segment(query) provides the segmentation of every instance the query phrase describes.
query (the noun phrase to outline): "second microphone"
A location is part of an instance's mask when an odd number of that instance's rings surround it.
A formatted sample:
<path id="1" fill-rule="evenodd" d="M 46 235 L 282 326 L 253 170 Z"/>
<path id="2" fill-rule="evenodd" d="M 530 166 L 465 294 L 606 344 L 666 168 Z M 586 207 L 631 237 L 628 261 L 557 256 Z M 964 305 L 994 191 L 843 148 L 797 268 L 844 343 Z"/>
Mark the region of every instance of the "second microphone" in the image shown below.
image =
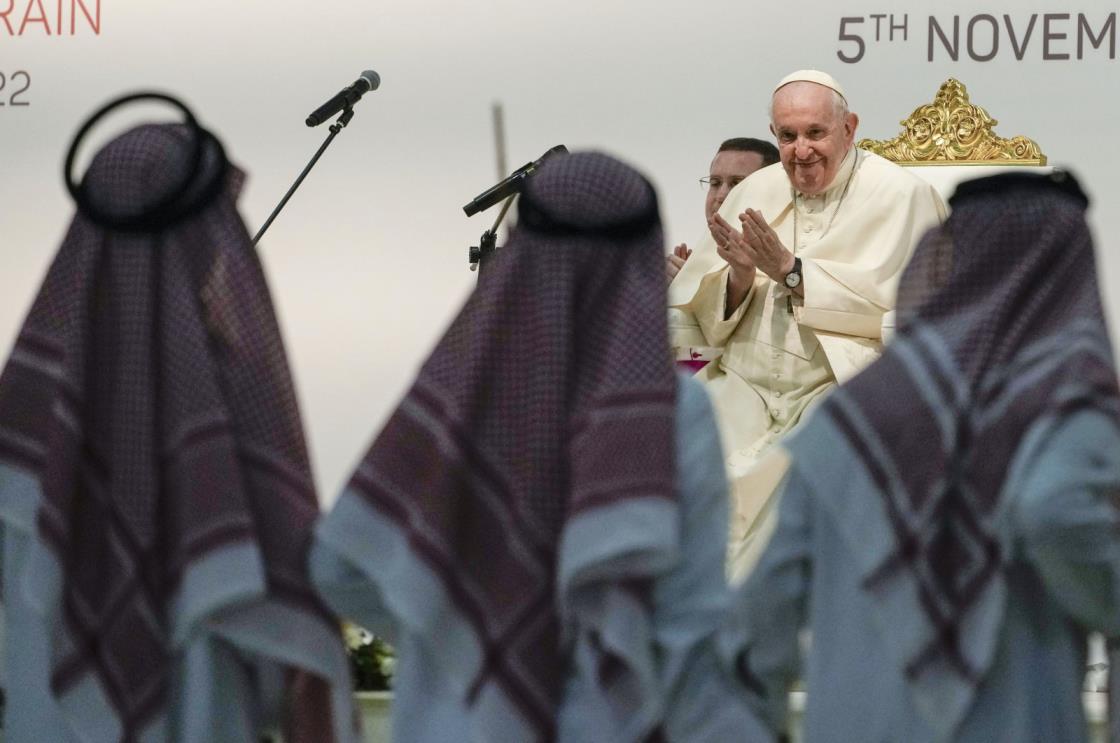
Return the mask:
<path id="1" fill-rule="evenodd" d="M 380 77 L 374 70 L 367 70 L 362 72 L 358 80 L 338 93 L 308 116 L 305 123 L 309 127 L 317 126 L 348 106 L 353 106 L 365 93 L 377 90 L 380 84 Z"/>

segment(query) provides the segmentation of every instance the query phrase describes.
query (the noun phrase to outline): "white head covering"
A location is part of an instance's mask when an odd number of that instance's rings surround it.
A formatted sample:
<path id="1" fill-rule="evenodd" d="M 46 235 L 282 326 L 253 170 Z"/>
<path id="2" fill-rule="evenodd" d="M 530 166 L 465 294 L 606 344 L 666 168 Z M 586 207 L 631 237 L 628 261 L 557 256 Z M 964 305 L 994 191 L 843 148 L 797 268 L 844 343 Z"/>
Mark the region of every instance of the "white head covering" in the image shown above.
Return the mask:
<path id="1" fill-rule="evenodd" d="M 846 103 L 847 99 L 843 89 L 837 80 L 827 73 L 818 70 L 804 69 L 792 73 L 783 78 L 774 89 L 775 94 L 781 88 L 790 83 L 803 81 L 815 83 L 830 88 L 840 95 Z"/>

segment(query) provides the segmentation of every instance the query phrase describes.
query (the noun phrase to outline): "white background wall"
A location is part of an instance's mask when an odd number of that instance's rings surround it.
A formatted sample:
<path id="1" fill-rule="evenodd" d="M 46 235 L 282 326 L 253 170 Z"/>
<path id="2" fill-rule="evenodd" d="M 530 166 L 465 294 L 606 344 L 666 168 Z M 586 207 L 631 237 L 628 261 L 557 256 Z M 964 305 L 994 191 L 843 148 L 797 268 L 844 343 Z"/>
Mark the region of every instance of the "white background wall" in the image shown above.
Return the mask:
<path id="1" fill-rule="evenodd" d="M 486 225 L 486 216 L 467 220 L 459 207 L 496 180 L 489 104 L 501 99 L 506 109 L 510 166 L 521 165 L 554 144 L 607 150 L 637 165 L 658 185 L 669 240 L 693 240 L 702 231 L 702 193 L 697 183 L 720 140 L 732 136 L 767 136 L 767 103 L 772 85 L 791 69 L 820 66 L 840 78 L 862 123 L 858 135 L 885 138 L 898 134 L 898 121 L 933 96 L 943 79 L 956 76 L 1000 122 L 999 134 L 1033 136 L 1055 164 L 1073 165 L 1094 197 L 1093 219 L 1114 335 L 1120 326 L 1120 184 L 1118 61 L 1107 36 L 1099 50 L 1086 43 L 1077 60 L 1078 13 L 1084 14 L 1096 36 L 1120 3 L 1080 0 L 1073 5 L 993 0 L 982 9 L 999 21 L 999 48 L 992 60 L 978 63 L 967 55 L 967 24 L 980 11 L 963 1 L 864 3 L 819 0 L 764 4 L 725 1 L 513 0 L 398 0 L 333 2 L 100 0 L 101 33 L 93 34 L 79 7 L 75 35 L 69 35 L 72 0 L 0 0 L 0 14 L 18 31 L 24 15 L 46 15 L 53 35 L 33 20 L 14 38 L 0 19 L 0 73 L 29 72 L 32 86 L 20 97 L 29 107 L 0 107 L 0 349 L 5 354 L 73 211 L 60 178 L 62 158 L 78 122 L 109 97 L 140 87 L 175 91 L 224 139 L 232 158 L 251 173 L 241 210 L 255 231 L 327 132 L 302 125 L 308 112 L 368 67 L 381 73 L 383 87 L 360 102 L 357 114 L 263 241 L 261 249 L 288 341 L 322 498 L 330 501 L 472 285 L 465 252 Z M 928 17 L 933 13 L 946 30 L 961 16 L 961 59 L 952 62 L 938 41 L 928 60 Z M 867 40 L 862 60 L 845 65 L 836 53 L 854 54 L 857 45 L 837 41 L 841 17 L 867 17 L 853 28 Z M 907 40 L 889 41 L 885 19 L 876 43 L 874 13 L 907 14 Z M 973 52 L 982 57 L 991 50 L 992 27 L 984 20 L 973 23 Z M 1070 60 L 1043 59 L 1044 13 L 1072 14 L 1050 22 L 1050 54 L 1069 53 Z M 1007 34 L 1006 13 L 1021 45 L 1032 14 L 1039 14 L 1020 61 Z M 118 132 L 125 122 L 121 116 L 98 128 L 101 139 Z M 0 91 L 0 102 L 24 84 L 21 77 Z M 54 34 L 61 7 L 63 35 Z"/>

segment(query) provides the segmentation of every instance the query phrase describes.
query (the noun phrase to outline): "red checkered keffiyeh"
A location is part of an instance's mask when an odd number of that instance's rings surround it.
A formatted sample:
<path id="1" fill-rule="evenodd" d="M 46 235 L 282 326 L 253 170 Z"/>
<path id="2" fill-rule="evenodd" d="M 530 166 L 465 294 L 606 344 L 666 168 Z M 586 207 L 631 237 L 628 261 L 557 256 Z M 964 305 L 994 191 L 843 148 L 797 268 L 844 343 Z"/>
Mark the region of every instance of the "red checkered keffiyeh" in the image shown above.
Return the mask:
<path id="1" fill-rule="evenodd" d="M 876 485 L 894 535 L 894 546 L 865 577 L 865 589 L 881 606 L 914 607 L 932 628 L 907 660 L 906 675 L 915 683 L 935 683 L 935 678 L 974 689 L 992 661 L 973 649 L 993 645 L 970 636 L 999 629 L 992 612 L 1002 613 L 1003 569 L 1009 559 L 1000 532 L 999 509 L 1013 457 L 1035 423 L 1087 408 L 1120 417 L 1120 392 L 1099 294 L 1092 243 L 1084 216 L 1087 200 L 1067 173 L 1052 176 L 1002 175 L 962 184 L 953 199 L 951 219 L 925 236 L 903 276 L 898 295 L 898 335 L 879 360 L 824 402 L 819 414 L 830 416 Z M 812 456 L 791 444 L 793 455 Z"/>
<path id="2" fill-rule="evenodd" d="M 337 667 L 348 684 L 336 624 L 309 587 L 304 558 L 318 511 L 294 390 L 264 274 L 234 204 L 242 179 L 210 139 L 193 192 L 218 184 L 215 196 L 178 222 L 131 231 L 102 227 L 83 211 L 77 214 L 27 317 L 0 381 L 0 466 L 29 476 L 38 486 L 36 546 L 20 585 L 28 585 L 50 631 L 50 689 L 76 729 L 116 730 L 121 741 L 133 741 L 160 729 L 183 740 L 183 721 L 169 719 L 173 699 L 183 715 L 191 714 L 190 682 L 176 668 L 186 647 L 211 635 L 236 651 L 245 673 L 258 673 L 258 661 L 315 674 L 319 685 Z M 191 132 L 181 126 L 147 125 L 132 130 L 104 147 L 93 160 L 82 187 L 92 209 L 104 214 L 133 215 L 182 182 L 188 170 Z M 267 633 L 295 632 L 298 626 L 306 644 L 269 650 Z M 240 699 L 247 717 L 263 701 Z M 242 644 L 259 634 L 265 650 Z M 328 659 L 310 668 L 301 657 Z M 261 616 L 270 617 L 268 628 L 254 629 Z M 15 496 L 0 487 L 0 503 Z"/>
<path id="3" fill-rule="evenodd" d="M 430 658 L 460 691 L 472 725 L 462 740 L 552 740 L 572 647 L 578 636 L 596 659 L 602 697 L 615 710 L 619 727 L 647 736 L 657 719 L 643 719 L 653 694 L 651 643 L 640 638 L 648 620 L 648 581 L 673 563 L 677 541 L 674 445 L 675 382 L 667 341 L 661 235 L 653 189 L 637 172 L 602 154 L 584 153 L 550 159 L 526 186 L 519 205 L 520 225 L 485 269 L 477 289 L 421 369 L 418 379 L 365 456 L 319 536 L 367 570 L 400 626 L 423 643 Z M 353 523 L 364 519 L 383 536 L 357 531 Z"/>

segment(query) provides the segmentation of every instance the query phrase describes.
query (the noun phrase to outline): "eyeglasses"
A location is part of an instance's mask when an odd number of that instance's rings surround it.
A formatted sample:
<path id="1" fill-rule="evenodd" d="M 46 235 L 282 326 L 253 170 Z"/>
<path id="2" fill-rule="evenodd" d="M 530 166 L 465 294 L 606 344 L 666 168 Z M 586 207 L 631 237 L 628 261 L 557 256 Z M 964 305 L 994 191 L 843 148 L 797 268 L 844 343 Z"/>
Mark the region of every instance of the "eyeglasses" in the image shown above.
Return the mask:
<path id="1" fill-rule="evenodd" d="M 706 191 L 713 189 L 717 190 L 727 185 L 729 189 L 734 187 L 744 180 L 746 176 L 732 176 L 729 180 L 719 176 L 707 176 L 699 179 L 702 189 Z"/>

